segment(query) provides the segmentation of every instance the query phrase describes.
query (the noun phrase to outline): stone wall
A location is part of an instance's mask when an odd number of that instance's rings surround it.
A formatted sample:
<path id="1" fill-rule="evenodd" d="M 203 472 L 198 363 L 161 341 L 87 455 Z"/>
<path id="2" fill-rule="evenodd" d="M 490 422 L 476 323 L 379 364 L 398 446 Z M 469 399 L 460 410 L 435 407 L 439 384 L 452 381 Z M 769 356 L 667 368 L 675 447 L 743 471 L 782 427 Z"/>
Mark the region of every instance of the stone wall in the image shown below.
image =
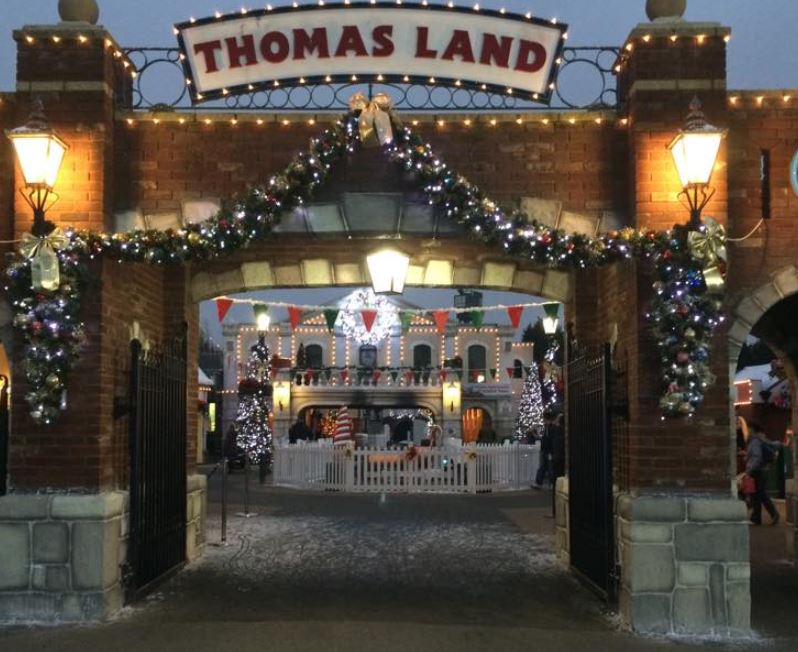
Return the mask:
<path id="1" fill-rule="evenodd" d="M 187 476 L 186 544 L 186 559 L 189 563 L 202 556 L 206 541 L 205 526 L 207 518 L 207 477 L 203 474 L 195 474 Z"/>
<path id="2" fill-rule="evenodd" d="M 9 495 L 0 499 L 0 621 L 5 622 L 80 622 L 102 620 L 119 610 L 124 602 L 120 568 L 126 557 L 128 529 L 127 493 L 116 491 L 101 494 Z"/>
<path id="3" fill-rule="evenodd" d="M 556 480 L 555 507 L 555 548 L 558 560 L 566 567 L 570 568 L 570 533 L 569 520 L 570 516 L 569 507 L 569 480 L 567 476 L 562 476 Z"/>
<path id="4" fill-rule="evenodd" d="M 618 498 L 619 557 L 621 568 L 620 606 L 621 616 L 635 631 L 667 634 L 742 635 L 750 633 L 750 578 L 748 522 L 744 503 L 733 498 L 698 496 L 648 496 L 634 497 L 627 494 Z"/>

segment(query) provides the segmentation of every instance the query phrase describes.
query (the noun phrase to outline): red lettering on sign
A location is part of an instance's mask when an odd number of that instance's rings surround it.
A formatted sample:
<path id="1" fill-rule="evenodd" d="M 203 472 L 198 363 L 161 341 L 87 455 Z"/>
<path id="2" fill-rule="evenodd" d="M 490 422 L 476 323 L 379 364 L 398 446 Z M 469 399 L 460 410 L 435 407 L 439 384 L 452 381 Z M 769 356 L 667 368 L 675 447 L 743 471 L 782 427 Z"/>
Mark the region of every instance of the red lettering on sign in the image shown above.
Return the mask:
<path id="1" fill-rule="evenodd" d="M 293 59 L 298 60 L 305 60 L 305 53 L 312 54 L 317 51 L 317 58 L 329 58 L 329 52 L 326 28 L 314 28 L 310 36 L 305 29 L 293 29 L 294 47 L 294 52 Z"/>
<path id="2" fill-rule="evenodd" d="M 503 36 L 498 39 L 495 35 L 488 33 L 483 33 L 482 47 L 480 55 L 480 63 L 486 65 L 492 65 L 494 62 L 498 67 L 509 68 L 510 53 L 513 39 L 510 37 Z"/>
<path id="3" fill-rule="evenodd" d="M 547 54 L 545 48 L 539 42 L 535 42 L 521 39 L 515 69 L 524 72 L 537 72 L 543 68 L 547 58 Z"/>
<path id="4" fill-rule="evenodd" d="M 418 58 L 437 58 L 437 51 L 428 48 L 428 27 L 417 27 L 417 44 L 415 56 Z"/>
<path id="5" fill-rule="evenodd" d="M 442 59 L 453 60 L 456 55 L 463 62 L 475 63 L 475 60 L 470 40 L 469 33 L 465 30 L 454 30 L 453 34 L 446 49 L 442 55 Z"/>
<path id="6" fill-rule="evenodd" d="M 372 36 L 375 46 L 372 50 L 372 56 L 379 57 L 387 57 L 394 53 L 394 45 L 391 38 L 393 31 L 393 26 L 389 25 L 382 25 L 374 28 L 372 32 Z"/>
<path id="7" fill-rule="evenodd" d="M 281 32 L 273 31 L 265 34 L 261 40 L 260 45 L 260 50 L 263 57 L 270 63 L 281 63 L 288 57 L 290 48 L 288 38 Z"/>
<path id="8" fill-rule="evenodd" d="M 205 63 L 206 73 L 211 73 L 218 72 L 219 69 L 215 54 L 217 50 L 222 50 L 222 45 L 220 41 L 216 40 L 195 44 L 193 53 L 202 55 Z"/>
<path id="9" fill-rule="evenodd" d="M 357 26 L 353 25 L 348 25 L 343 27 L 341 38 L 335 53 L 335 57 L 346 57 L 348 52 L 353 51 L 356 57 L 369 56 Z"/>
<path id="10" fill-rule="evenodd" d="M 244 65 L 249 66 L 257 64 L 254 37 L 251 35 L 244 35 L 240 45 L 235 37 L 226 38 L 225 43 L 227 47 L 228 56 L 230 63 L 230 68 L 238 68 L 242 66 L 242 59 L 244 59 Z"/>

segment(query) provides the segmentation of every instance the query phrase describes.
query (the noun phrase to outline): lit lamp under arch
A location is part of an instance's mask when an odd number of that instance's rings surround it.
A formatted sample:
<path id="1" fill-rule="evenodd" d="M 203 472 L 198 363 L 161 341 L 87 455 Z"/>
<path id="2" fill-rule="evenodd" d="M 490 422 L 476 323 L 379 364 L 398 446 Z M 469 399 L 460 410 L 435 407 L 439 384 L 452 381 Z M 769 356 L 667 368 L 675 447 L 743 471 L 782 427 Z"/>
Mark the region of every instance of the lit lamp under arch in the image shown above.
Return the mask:
<path id="1" fill-rule="evenodd" d="M 542 319 L 542 323 L 544 332 L 548 337 L 556 334 L 559 323 L 559 313 L 560 303 L 547 303 L 542 306 L 544 311 L 544 315 Z"/>
<path id="2" fill-rule="evenodd" d="M 32 233 L 37 236 L 46 236 L 55 226 L 45 220 L 45 213 L 59 198 L 53 191 L 68 146 L 52 129 L 46 120 L 41 99 L 37 98 L 32 101 L 31 113 L 26 124 L 6 132 L 7 137 L 11 140 L 25 181 L 25 188 L 21 189 L 21 193 L 33 211 L 34 219 Z"/>
<path id="3" fill-rule="evenodd" d="M 410 260 L 408 256 L 394 249 L 382 249 L 367 256 L 367 264 L 374 294 L 402 294 L 408 273 Z"/>
<path id="4" fill-rule="evenodd" d="M 257 331 L 262 334 L 266 333 L 270 327 L 271 319 L 269 312 L 268 306 L 264 304 L 256 304 L 253 309 L 255 314 Z"/>
<path id="5" fill-rule="evenodd" d="M 692 100 L 689 113 L 683 128 L 668 146 L 678 173 L 683 190 L 678 196 L 684 199 L 690 211 L 690 228 L 699 228 L 701 213 L 715 193 L 715 189 L 709 186 L 722 141 L 727 132 L 708 123 L 701 107 L 701 103 L 697 97 Z"/>

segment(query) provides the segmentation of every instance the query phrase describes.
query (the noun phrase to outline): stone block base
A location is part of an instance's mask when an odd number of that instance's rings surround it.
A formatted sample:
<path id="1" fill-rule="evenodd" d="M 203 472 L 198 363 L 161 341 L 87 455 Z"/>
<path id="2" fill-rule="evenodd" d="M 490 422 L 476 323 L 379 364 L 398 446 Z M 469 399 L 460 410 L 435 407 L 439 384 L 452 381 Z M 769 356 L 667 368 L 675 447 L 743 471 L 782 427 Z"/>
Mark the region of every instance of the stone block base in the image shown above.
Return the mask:
<path id="1" fill-rule="evenodd" d="M 203 474 L 196 474 L 187 476 L 186 545 L 186 560 L 190 562 L 202 556 L 206 541 L 205 530 L 207 510 L 207 477 Z"/>
<path id="2" fill-rule="evenodd" d="M 56 495 L 36 495 L 12 494 L 0 498 L 0 622 L 81 622 L 103 620 L 120 609 L 123 603 L 121 580 L 121 566 L 125 560 L 127 544 L 127 494 L 122 491 L 87 495 L 60 494 Z"/>
<path id="3" fill-rule="evenodd" d="M 635 497 L 623 494 L 618 499 L 618 551 L 621 568 L 620 613 L 625 622 L 639 633 L 728 636 L 750 635 L 750 585 L 749 536 L 745 504 L 735 499 L 723 497 L 661 495 Z"/>
<path id="4" fill-rule="evenodd" d="M 570 567 L 570 540 L 569 517 L 569 481 L 567 476 L 563 476 L 557 479 L 555 490 L 555 522 L 556 552 L 558 560 L 566 567 Z"/>

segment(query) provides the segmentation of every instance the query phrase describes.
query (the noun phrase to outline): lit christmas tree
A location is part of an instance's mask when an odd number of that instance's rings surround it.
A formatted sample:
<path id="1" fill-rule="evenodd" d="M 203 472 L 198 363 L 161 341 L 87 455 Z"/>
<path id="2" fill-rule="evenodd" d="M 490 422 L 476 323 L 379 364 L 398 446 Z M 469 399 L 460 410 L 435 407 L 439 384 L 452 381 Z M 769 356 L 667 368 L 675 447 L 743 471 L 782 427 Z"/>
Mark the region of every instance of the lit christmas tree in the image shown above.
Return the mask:
<path id="1" fill-rule="evenodd" d="M 515 429 L 515 438 L 520 439 L 525 438 L 530 429 L 541 433 L 544 423 L 543 417 L 544 412 L 540 378 L 537 365 L 533 362 L 528 369 L 528 374 L 521 395 Z"/>
<path id="2" fill-rule="evenodd" d="M 269 424 L 270 401 L 272 394 L 272 386 L 270 380 L 271 363 L 269 350 L 265 342 L 265 338 L 262 334 L 251 350 L 250 357 L 247 363 L 246 377 L 240 381 L 238 389 L 239 404 L 236 420 L 237 444 L 247 452 L 250 462 L 268 466 L 272 458 L 273 437 Z"/>

